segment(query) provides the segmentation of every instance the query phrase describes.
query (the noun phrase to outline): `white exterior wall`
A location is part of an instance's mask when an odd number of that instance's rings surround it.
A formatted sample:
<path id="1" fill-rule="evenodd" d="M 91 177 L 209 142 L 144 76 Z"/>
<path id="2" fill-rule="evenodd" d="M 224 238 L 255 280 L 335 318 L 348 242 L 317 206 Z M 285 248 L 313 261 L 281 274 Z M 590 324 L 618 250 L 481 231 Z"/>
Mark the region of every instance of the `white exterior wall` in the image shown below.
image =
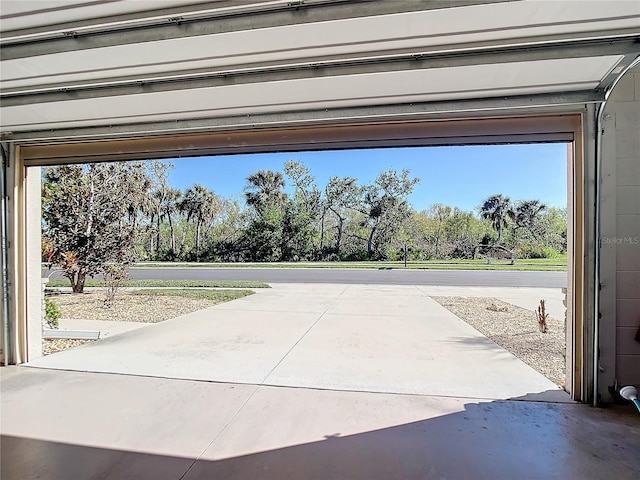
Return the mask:
<path id="1" fill-rule="evenodd" d="M 601 289 L 600 367 L 599 392 L 603 400 L 609 400 L 608 387 L 617 381 L 619 386 L 630 385 L 640 385 L 640 343 L 634 339 L 640 328 L 640 66 L 624 76 L 613 91 L 605 109 L 602 168 L 601 238 L 602 244 L 601 269 Z"/>
<path id="2" fill-rule="evenodd" d="M 5 312 L 4 313 L 5 303 L 5 292 L 2 286 L 2 279 L 1 275 L 4 270 L 3 256 L 0 251 L 0 313 L 1 317 L 0 318 L 4 318 Z M 2 352 L 1 356 L 3 364 L 8 364 L 8 359 L 5 358 L 4 345 L 4 326 L 0 321 L 0 351 Z M 0 221 L 5 221 L 8 219 L 3 219 L 4 211 L 0 210 Z"/>
<path id="3" fill-rule="evenodd" d="M 28 297 L 27 302 L 27 359 L 32 360 L 42 356 L 43 348 L 42 312 L 41 263 L 41 167 L 31 167 L 26 170 L 26 213 L 27 233 L 26 237 L 27 247 L 27 256 L 26 260 L 27 268 L 26 276 Z"/>
<path id="4" fill-rule="evenodd" d="M 42 313 L 41 247 L 41 169 L 37 167 L 24 168 L 17 160 L 15 147 L 9 150 L 9 166 L 6 171 L 7 191 L 7 223 L 9 286 L 10 357 L 8 363 L 19 364 L 42 356 L 43 348 Z"/>

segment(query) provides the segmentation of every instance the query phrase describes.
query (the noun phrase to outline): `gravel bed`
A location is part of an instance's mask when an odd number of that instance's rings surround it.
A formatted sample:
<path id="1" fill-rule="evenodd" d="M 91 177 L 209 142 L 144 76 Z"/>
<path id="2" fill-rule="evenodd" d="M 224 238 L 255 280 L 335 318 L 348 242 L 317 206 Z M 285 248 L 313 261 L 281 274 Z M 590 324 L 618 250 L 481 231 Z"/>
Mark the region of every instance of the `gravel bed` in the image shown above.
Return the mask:
<path id="1" fill-rule="evenodd" d="M 564 323 L 552 318 L 547 318 L 547 333 L 540 333 L 535 313 L 494 298 L 480 297 L 431 297 L 436 301 L 477 330 L 558 385 L 564 388 L 565 376 L 565 334 Z"/>
<path id="2" fill-rule="evenodd" d="M 216 305 L 216 302 L 205 299 L 197 299 L 173 296 L 131 295 L 125 291 L 118 294 L 111 308 L 106 308 L 103 302 L 105 294 L 100 291 L 80 294 L 69 294 L 65 293 L 49 297 L 60 308 L 61 318 L 92 320 L 126 321 L 131 322 L 154 323 L 160 322 Z"/>
<path id="3" fill-rule="evenodd" d="M 104 292 L 95 291 L 81 294 L 61 293 L 49 296 L 59 308 L 62 318 L 90 320 L 125 321 L 131 322 L 154 323 L 160 322 L 216 305 L 218 302 L 206 299 L 198 299 L 176 296 L 136 295 L 121 291 L 117 296 L 111 308 L 104 307 Z M 45 339 L 43 343 L 43 355 L 48 355 L 79 346 L 95 340 L 69 339 Z"/>
<path id="4" fill-rule="evenodd" d="M 43 339 L 43 354 L 48 355 L 79 346 L 88 343 L 95 341 L 96 340 L 70 339 Z"/>

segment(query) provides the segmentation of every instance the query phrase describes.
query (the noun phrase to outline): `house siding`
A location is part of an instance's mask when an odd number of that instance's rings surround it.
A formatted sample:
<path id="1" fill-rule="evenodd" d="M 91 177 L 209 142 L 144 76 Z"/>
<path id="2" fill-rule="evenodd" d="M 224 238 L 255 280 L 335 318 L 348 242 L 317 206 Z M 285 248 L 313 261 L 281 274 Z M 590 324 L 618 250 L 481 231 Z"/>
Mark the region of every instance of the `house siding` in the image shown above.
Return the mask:
<path id="1" fill-rule="evenodd" d="M 640 343 L 635 339 L 640 327 L 640 68 L 636 67 L 625 75 L 612 92 L 605 110 L 603 146 L 601 198 L 601 238 L 602 242 L 601 273 L 602 288 L 601 293 L 601 330 L 603 337 L 601 344 L 601 392 L 615 381 L 620 385 L 640 385 Z M 607 365 L 608 359 L 614 359 L 615 365 Z"/>

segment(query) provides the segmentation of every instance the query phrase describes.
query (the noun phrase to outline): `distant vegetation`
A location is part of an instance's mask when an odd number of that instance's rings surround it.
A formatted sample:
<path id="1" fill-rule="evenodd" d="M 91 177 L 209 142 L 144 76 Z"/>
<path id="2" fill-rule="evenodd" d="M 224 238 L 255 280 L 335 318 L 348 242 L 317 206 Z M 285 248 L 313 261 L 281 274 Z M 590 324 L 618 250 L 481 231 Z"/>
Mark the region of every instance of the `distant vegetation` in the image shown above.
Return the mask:
<path id="1" fill-rule="evenodd" d="M 62 268 L 76 291 L 82 291 L 85 277 L 99 273 L 109 264 L 128 264 L 137 260 L 230 262 L 403 260 L 462 259 L 474 258 L 479 245 L 499 245 L 511 251 L 519 258 L 548 258 L 567 252 L 566 210 L 548 206 L 535 199 L 512 200 L 498 193 L 481 200 L 475 212 L 440 204 L 431 205 L 427 210 L 416 211 L 407 199 L 419 181 L 407 169 L 400 172 L 391 169 L 379 173 L 373 182 L 364 184 L 351 177 L 331 177 L 325 185 L 318 185 L 309 169 L 299 161 L 287 161 L 282 171 L 260 170 L 247 177 L 242 201 L 223 198 L 198 183 L 183 191 L 172 188 L 167 179 L 169 164 L 152 161 L 47 167 L 43 174 L 43 254 L 47 262 Z"/>

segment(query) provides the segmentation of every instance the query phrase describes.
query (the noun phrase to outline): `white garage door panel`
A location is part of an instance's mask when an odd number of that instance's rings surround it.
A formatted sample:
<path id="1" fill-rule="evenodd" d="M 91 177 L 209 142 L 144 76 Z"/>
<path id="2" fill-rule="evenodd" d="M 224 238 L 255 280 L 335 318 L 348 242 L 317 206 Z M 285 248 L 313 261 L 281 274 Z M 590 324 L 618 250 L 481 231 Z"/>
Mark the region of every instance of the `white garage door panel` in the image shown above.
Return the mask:
<path id="1" fill-rule="evenodd" d="M 67 101 L 63 103 L 48 103 L 3 108 L 3 123 L 6 130 L 18 131 L 33 128 L 50 128 L 54 126 L 109 125 L 128 122 L 286 111 L 314 108 L 324 108 L 469 98 L 482 98 L 507 95 L 583 90 L 596 88 L 601 78 L 621 59 L 618 55 L 596 59 L 576 59 L 475 66 L 429 70 L 395 72 L 293 80 L 154 93 Z"/>
<path id="2" fill-rule="evenodd" d="M 1 0 L 0 13 L 5 24 L 1 31 L 25 29 L 85 20 L 100 17 L 125 14 L 197 3 L 198 0 L 189 1 L 179 0 L 118 0 L 104 1 L 97 5 L 95 1 L 77 0 Z"/>
<path id="3" fill-rule="evenodd" d="M 4 88 L 26 88 L 51 83 L 80 82 L 95 82 L 111 78 L 164 74 L 191 69 L 235 67 L 239 65 L 266 62 L 293 62 L 337 55 L 360 55 L 364 53 L 407 48 L 429 48 L 479 41 L 504 41 L 523 36 L 534 36 L 634 27 L 640 26 L 640 2 L 623 2 L 619 7 L 606 9 L 598 2 L 588 9 L 581 8 L 578 2 L 517 2 L 512 4 L 494 4 L 373 17 L 210 35 L 62 53 L 3 62 L 0 75 Z M 592 22 L 605 12 L 609 15 L 637 15 L 637 17 Z M 563 18 L 563 23 L 557 24 L 557 18 Z"/>

